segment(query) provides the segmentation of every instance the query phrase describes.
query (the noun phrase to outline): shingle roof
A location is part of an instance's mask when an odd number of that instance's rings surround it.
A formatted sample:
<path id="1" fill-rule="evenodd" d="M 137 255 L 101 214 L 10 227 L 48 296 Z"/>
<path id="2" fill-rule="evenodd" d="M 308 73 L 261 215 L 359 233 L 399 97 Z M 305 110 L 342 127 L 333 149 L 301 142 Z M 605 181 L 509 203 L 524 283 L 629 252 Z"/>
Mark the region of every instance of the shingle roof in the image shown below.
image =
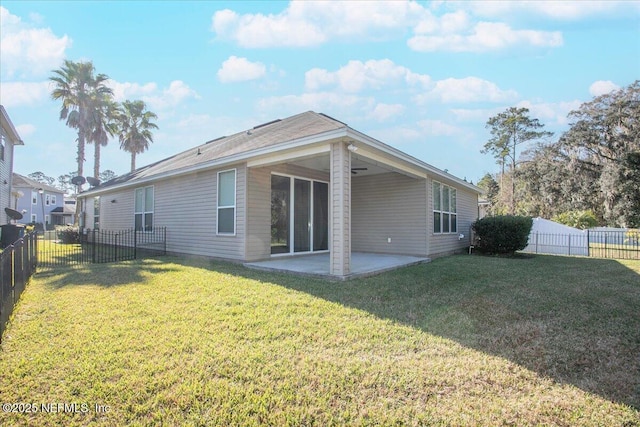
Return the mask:
<path id="1" fill-rule="evenodd" d="M 13 172 L 12 182 L 12 186 L 18 188 L 25 187 L 33 189 L 41 188 L 47 192 L 52 193 L 59 193 L 63 195 L 64 191 L 49 185 L 45 184 L 39 182 L 19 174 Z"/>
<path id="2" fill-rule="evenodd" d="M 98 188 L 110 186 L 195 166 L 199 164 L 258 149 L 273 146 L 309 136 L 347 127 L 347 125 L 324 114 L 309 111 L 280 120 L 275 120 L 229 136 L 223 136 L 160 161 L 137 169 L 130 173 L 120 176 L 102 184 Z"/>

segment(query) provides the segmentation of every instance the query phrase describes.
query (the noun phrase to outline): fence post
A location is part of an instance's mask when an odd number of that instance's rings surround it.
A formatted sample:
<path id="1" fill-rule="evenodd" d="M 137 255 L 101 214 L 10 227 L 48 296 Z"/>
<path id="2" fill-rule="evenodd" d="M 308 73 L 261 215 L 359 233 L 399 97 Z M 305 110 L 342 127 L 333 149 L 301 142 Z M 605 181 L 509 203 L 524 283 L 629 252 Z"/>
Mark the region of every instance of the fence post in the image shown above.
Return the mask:
<path id="1" fill-rule="evenodd" d="M 538 252 L 538 236 L 539 232 L 537 230 L 536 232 L 536 236 L 535 251 L 536 255 Z"/>
<path id="2" fill-rule="evenodd" d="M 137 259 L 137 231 L 134 226 L 133 232 L 134 238 L 134 251 L 133 258 L 134 260 Z"/>
<path id="3" fill-rule="evenodd" d="M 608 257 L 607 252 L 607 246 L 608 234 L 609 233 L 605 232 L 605 241 L 604 252 L 604 256 L 602 257 L 606 258 Z"/>
<path id="4" fill-rule="evenodd" d="M 92 251 L 92 263 L 96 264 L 96 231 L 95 227 L 92 231 L 92 245 L 91 243 Z"/>
<path id="5" fill-rule="evenodd" d="M 568 254 L 570 257 L 571 253 L 571 234 L 569 234 L 568 237 Z"/>
<path id="6" fill-rule="evenodd" d="M 118 239 L 119 233 L 115 232 L 114 235 L 114 244 L 115 242 L 114 249 L 114 260 L 116 261 L 120 260 L 118 258 Z"/>
<path id="7" fill-rule="evenodd" d="M 590 247 L 590 231 L 591 230 L 587 229 L 587 256 L 589 257 L 591 256 Z"/>

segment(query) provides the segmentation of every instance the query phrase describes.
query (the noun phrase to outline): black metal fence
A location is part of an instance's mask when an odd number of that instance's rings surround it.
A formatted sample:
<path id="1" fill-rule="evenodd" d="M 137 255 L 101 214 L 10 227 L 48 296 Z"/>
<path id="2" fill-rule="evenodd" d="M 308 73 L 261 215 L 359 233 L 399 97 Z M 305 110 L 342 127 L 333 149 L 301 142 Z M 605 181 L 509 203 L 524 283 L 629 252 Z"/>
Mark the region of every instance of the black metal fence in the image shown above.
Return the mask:
<path id="1" fill-rule="evenodd" d="M 47 232 L 40 243 L 39 254 L 39 267 L 44 268 L 52 268 L 84 264 L 116 262 L 166 254 L 166 228 L 162 227 L 147 231 L 125 230 L 108 230 L 86 229 L 82 230 L 77 238 L 70 241 L 63 238 L 56 232 Z"/>
<path id="2" fill-rule="evenodd" d="M 35 271 L 37 264 L 37 236 L 35 232 L 28 234 L 3 250 L 0 255 L 0 343 L 6 325 L 13 310 L 31 276 Z"/>
<path id="3" fill-rule="evenodd" d="M 637 230 L 619 231 L 598 231 L 586 230 L 582 233 L 568 234 L 557 234 L 532 232 L 529 238 L 529 245 L 522 251 L 530 253 L 569 255 L 619 259 L 640 259 L 640 234 Z"/>

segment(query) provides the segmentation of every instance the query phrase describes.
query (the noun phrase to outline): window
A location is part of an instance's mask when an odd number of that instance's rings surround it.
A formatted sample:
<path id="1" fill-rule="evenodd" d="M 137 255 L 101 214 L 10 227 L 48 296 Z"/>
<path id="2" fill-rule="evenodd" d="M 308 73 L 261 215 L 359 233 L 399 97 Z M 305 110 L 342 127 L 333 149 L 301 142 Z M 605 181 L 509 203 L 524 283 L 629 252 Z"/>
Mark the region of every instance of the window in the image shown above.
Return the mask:
<path id="1" fill-rule="evenodd" d="M 457 208 L 456 201 L 457 193 L 456 189 L 434 181 L 433 184 L 433 233 L 457 233 Z"/>
<path id="2" fill-rule="evenodd" d="M 236 191 L 236 169 L 218 173 L 218 181 L 217 186 L 218 190 L 217 195 L 217 234 L 235 234 L 235 213 Z"/>
<path id="3" fill-rule="evenodd" d="M 36 223 L 37 219 L 37 215 L 35 214 L 31 214 L 31 223 Z"/>
<path id="4" fill-rule="evenodd" d="M 5 139 L 4 135 L 0 135 L 0 160 L 4 161 L 5 159 Z"/>
<path id="5" fill-rule="evenodd" d="M 50 205 L 51 201 L 51 196 L 48 194 L 46 194 L 45 197 L 45 205 L 48 206 Z"/>
<path id="6" fill-rule="evenodd" d="M 99 229 L 99 225 L 100 221 L 99 222 L 100 214 L 100 196 L 98 196 L 94 198 L 94 229 Z"/>
<path id="7" fill-rule="evenodd" d="M 45 215 L 45 224 L 48 225 L 50 224 L 50 217 L 49 215 Z"/>
<path id="8" fill-rule="evenodd" d="M 51 203 L 52 205 L 56 205 L 57 204 L 57 200 L 56 195 L 51 195 Z"/>
<path id="9" fill-rule="evenodd" d="M 154 199 L 154 189 L 152 185 L 147 187 L 139 188 L 135 190 L 135 211 L 134 215 L 135 231 L 151 231 L 153 227 Z"/>
<path id="10" fill-rule="evenodd" d="M 36 192 L 32 192 L 32 196 L 31 201 L 32 205 L 37 205 L 38 195 L 38 193 Z"/>

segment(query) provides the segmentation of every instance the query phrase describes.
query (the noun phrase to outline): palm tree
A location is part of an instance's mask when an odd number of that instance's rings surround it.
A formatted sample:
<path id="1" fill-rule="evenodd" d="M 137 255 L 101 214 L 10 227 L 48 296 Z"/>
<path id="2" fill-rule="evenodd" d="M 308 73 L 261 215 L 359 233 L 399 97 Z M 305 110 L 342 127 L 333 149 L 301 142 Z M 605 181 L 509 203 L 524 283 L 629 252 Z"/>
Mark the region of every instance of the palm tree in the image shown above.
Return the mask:
<path id="1" fill-rule="evenodd" d="M 149 148 L 149 144 L 153 142 L 152 129 L 158 129 L 158 127 L 152 120 L 157 119 L 157 115 L 147 110 L 144 102 L 140 100 L 132 101 L 127 100 L 122 103 L 122 114 L 120 118 L 120 133 L 119 138 L 120 144 L 120 148 L 131 154 L 131 171 L 135 171 L 135 159 L 137 154 L 141 154 Z"/>
<path id="2" fill-rule="evenodd" d="M 115 102 L 110 95 L 103 95 L 101 96 L 95 96 L 92 100 L 92 113 L 89 120 L 89 133 L 86 142 L 94 144 L 94 170 L 93 175 L 96 179 L 100 177 L 100 161 L 101 147 L 106 146 L 110 137 L 114 137 L 118 132 L 118 126 L 121 113 L 118 103 Z"/>
<path id="3" fill-rule="evenodd" d="M 77 157 L 78 167 L 77 172 L 78 176 L 83 176 L 83 165 L 85 158 L 85 144 L 87 140 L 92 138 L 92 128 L 96 122 L 96 107 L 95 100 L 112 95 L 112 90 L 106 86 L 107 76 L 103 74 L 95 74 L 95 69 L 92 62 L 75 62 L 66 59 L 60 69 L 52 71 L 54 75 L 49 79 L 56 84 L 50 96 L 55 100 L 61 100 L 60 120 L 65 120 L 68 127 L 78 130 L 77 143 Z"/>

